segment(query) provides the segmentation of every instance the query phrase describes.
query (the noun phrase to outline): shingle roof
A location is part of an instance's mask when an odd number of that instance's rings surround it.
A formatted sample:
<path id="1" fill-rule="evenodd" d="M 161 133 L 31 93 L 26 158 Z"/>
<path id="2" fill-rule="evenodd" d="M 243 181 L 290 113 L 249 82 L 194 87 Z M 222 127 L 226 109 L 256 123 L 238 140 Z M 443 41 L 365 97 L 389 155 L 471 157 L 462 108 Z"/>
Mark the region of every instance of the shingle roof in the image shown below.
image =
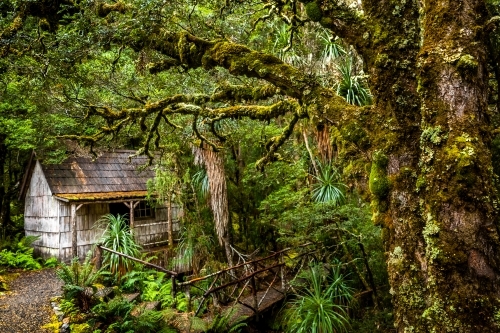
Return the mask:
<path id="1" fill-rule="evenodd" d="M 62 163 L 57 165 L 41 165 L 50 188 L 53 194 L 107 193 L 114 192 L 122 192 L 143 191 L 147 190 L 146 184 L 148 179 L 154 178 L 154 172 L 150 167 L 140 171 L 140 167 L 148 163 L 146 156 L 134 157 L 131 161 L 128 157 L 136 152 L 128 150 L 117 150 L 117 151 L 105 153 L 94 161 L 88 158 L 81 157 L 77 158 L 69 158 Z"/>

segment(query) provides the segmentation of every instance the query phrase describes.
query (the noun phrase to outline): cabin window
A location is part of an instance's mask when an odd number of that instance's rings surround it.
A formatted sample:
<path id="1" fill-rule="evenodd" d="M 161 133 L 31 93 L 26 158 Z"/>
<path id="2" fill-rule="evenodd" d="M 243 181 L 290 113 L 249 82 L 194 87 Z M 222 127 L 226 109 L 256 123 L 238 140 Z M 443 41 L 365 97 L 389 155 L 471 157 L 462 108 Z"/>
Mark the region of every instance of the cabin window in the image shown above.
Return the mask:
<path id="1" fill-rule="evenodd" d="M 134 212 L 134 218 L 137 219 L 142 219 L 153 218 L 154 216 L 154 208 L 153 208 L 145 201 L 140 201 L 138 205 L 135 207 Z"/>

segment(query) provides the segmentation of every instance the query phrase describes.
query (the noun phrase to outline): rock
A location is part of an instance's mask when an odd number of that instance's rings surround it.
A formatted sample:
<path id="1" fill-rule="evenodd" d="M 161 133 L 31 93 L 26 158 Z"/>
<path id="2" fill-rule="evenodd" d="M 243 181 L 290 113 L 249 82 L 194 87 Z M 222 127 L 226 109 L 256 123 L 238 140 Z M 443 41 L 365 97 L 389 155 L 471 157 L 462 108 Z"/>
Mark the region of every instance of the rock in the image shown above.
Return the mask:
<path id="1" fill-rule="evenodd" d="M 70 333 L 70 328 L 69 323 L 65 323 L 61 326 L 60 331 L 60 333 Z"/>

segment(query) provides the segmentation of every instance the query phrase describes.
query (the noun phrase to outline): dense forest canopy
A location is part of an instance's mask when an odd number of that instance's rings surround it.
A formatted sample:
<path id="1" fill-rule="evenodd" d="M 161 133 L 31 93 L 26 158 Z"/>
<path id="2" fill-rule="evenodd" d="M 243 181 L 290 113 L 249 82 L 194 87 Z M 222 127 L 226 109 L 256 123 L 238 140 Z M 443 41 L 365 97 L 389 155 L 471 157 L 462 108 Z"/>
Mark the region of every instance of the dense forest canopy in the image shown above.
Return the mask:
<path id="1" fill-rule="evenodd" d="M 297 168 L 293 161 L 306 161 L 311 174 L 320 177 L 326 165 L 335 160 L 341 165 L 350 192 L 359 194 L 359 200 L 369 200 L 373 222 L 382 228 L 397 332 L 496 332 L 500 324 L 498 295 L 500 279 L 498 219 L 498 172 L 499 142 L 498 123 L 499 38 L 497 31 L 499 4 L 496 0 L 377 0 L 149 1 L 8 0 L 0 3 L 0 177 L 3 181 L 0 190 L 2 227 L 13 226 L 11 210 L 25 162 L 32 148 L 47 160 L 56 160 L 64 151 L 81 149 L 76 143 L 62 149 L 60 143 L 73 138 L 94 151 L 107 147 L 131 147 L 153 158 L 156 151 L 163 151 L 164 173 L 182 178 L 186 161 L 180 158 L 191 152 L 209 175 L 210 201 L 219 240 L 228 253 L 231 240 L 230 220 L 237 218 L 227 210 L 226 201 L 248 219 L 259 214 L 259 208 L 245 203 L 263 200 L 276 186 L 297 194 L 309 186 L 303 169 Z M 294 206 L 295 198 L 278 191 L 275 198 L 267 198 L 269 216 L 278 204 L 283 211 Z M 277 182 L 253 191 L 244 190 L 266 182 L 263 171 Z M 168 187 L 167 198 L 177 191 L 174 181 Z M 272 230 L 263 228 L 251 231 L 263 235 Z M 314 148 L 308 138 L 314 136 Z M 232 162 L 224 164 L 224 156 Z"/>

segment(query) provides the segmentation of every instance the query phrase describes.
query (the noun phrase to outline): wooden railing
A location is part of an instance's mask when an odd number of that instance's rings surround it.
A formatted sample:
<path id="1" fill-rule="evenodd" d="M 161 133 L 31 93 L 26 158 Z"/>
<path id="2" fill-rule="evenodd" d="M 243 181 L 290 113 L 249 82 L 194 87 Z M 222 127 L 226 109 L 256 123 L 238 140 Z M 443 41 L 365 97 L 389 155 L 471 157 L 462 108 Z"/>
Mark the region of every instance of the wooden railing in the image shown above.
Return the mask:
<path id="1" fill-rule="evenodd" d="M 165 268 L 107 248 L 101 245 L 97 245 L 97 256 L 98 267 L 100 267 L 103 250 L 126 258 L 170 275 L 172 283 L 172 295 L 174 300 L 177 292 L 184 288 L 188 302 L 188 311 L 191 310 L 192 302 L 190 288 L 194 287 L 203 291 L 199 304 L 196 310 L 195 315 L 199 313 L 207 299 L 211 294 L 215 304 L 219 298 L 223 298 L 228 299 L 233 302 L 233 305 L 240 304 L 251 309 L 255 315 L 258 315 L 260 308 L 271 289 L 283 294 L 287 292 L 288 287 L 285 261 L 285 257 L 291 251 L 298 248 L 287 248 L 262 258 L 247 260 L 239 253 L 239 263 L 235 266 L 223 269 L 207 275 L 182 282 L 177 281 L 179 273 Z M 210 280 L 209 287 L 205 289 L 200 285 L 202 281 Z M 245 297 L 251 297 L 252 301 L 251 304 L 240 300 Z M 305 256 L 315 251 L 306 251 L 294 258 Z M 305 247 L 312 244 L 308 243 L 300 246 Z M 261 285 L 265 285 L 265 289 L 260 290 Z M 261 295 L 259 300 L 259 289 Z"/>

